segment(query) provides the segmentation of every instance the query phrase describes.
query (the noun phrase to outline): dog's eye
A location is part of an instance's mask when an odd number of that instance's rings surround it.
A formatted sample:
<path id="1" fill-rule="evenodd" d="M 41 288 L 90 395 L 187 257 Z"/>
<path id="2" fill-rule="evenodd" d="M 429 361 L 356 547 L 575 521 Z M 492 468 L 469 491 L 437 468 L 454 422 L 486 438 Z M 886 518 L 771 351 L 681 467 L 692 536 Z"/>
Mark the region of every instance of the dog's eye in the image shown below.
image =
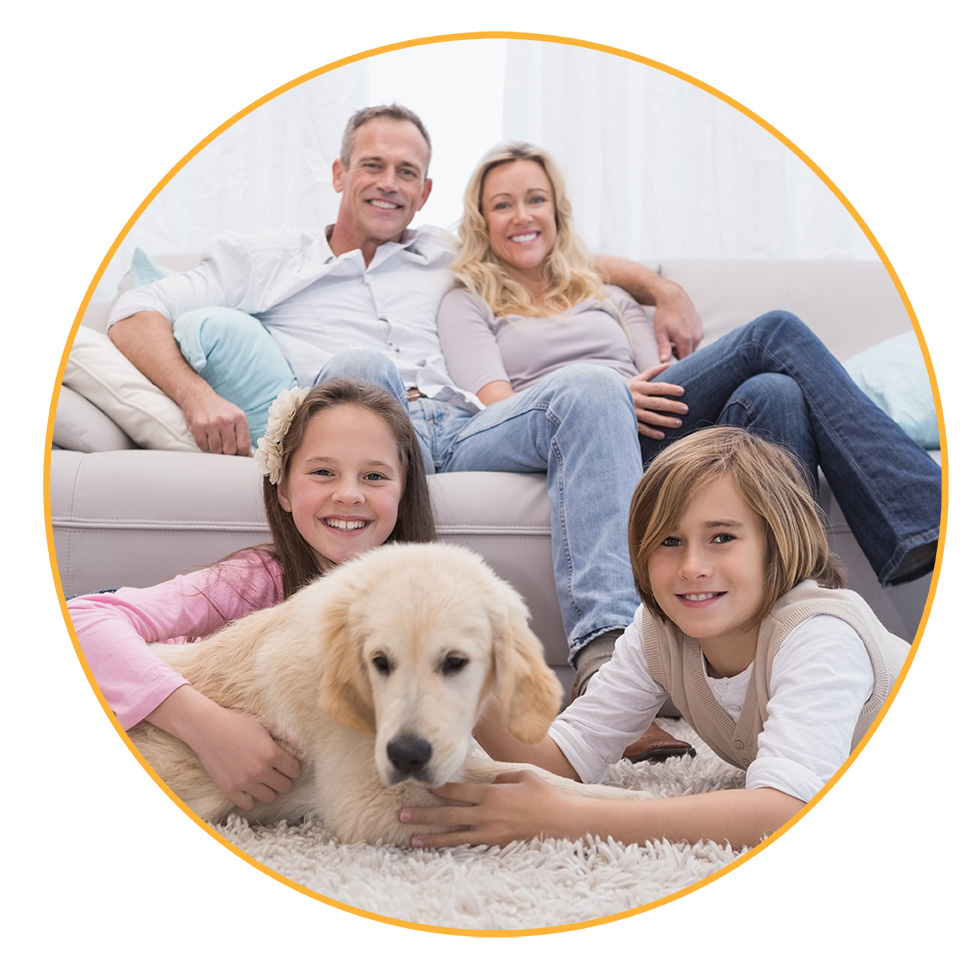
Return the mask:
<path id="1" fill-rule="evenodd" d="M 444 675 L 452 675 L 457 673 L 464 669 L 467 665 L 469 660 L 465 657 L 452 655 L 445 658 L 441 665 L 441 670 Z"/>
<path id="2" fill-rule="evenodd" d="M 382 654 L 376 654 L 371 659 L 371 663 L 376 671 L 382 675 L 387 675 L 392 671 L 392 666 L 387 656 Z"/>

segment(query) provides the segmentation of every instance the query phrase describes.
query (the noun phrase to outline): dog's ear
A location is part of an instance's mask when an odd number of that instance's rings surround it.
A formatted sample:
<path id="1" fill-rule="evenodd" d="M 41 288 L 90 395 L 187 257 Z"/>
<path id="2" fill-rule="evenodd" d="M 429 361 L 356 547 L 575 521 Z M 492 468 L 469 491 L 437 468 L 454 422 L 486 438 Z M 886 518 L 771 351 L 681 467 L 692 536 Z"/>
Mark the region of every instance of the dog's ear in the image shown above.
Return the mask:
<path id="1" fill-rule="evenodd" d="M 320 688 L 320 703 L 331 718 L 342 725 L 361 732 L 375 733 L 375 715 L 370 688 L 361 664 L 358 636 L 355 625 L 350 621 L 347 600 L 339 597 L 323 609 L 321 631 L 324 671 Z"/>
<path id="2" fill-rule="evenodd" d="M 558 679 L 546 663 L 542 644 L 529 627 L 527 610 L 521 598 L 507 584 L 501 583 L 501 596 L 493 600 L 496 611 L 493 616 L 495 688 L 504 722 L 514 737 L 522 742 L 533 743 L 541 739 L 558 713 L 562 698 L 562 688 Z"/>

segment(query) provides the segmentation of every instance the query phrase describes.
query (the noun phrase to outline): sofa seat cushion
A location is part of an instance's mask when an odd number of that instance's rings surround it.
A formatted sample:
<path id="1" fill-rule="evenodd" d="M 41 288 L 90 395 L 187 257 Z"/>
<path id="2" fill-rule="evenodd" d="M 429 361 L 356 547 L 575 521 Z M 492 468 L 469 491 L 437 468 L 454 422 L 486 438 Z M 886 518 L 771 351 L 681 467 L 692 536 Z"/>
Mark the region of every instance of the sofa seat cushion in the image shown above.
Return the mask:
<path id="1" fill-rule="evenodd" d="M 59 450 L 51 453 L 51 517 L 58 568 L 65 597 L 123 585 L 149 586 L 180 572 L 214 562 L 237 549 L 269 541 L 258 470 L 252 458 L 195 453 L 142 450 L 90 453 Z M 445 542 L 466 546 L 480 553 L 496 572 L 520 591 L 528 604 L 534 630 L 546 647 L 547 658 L 553 666 L 567 664 L 568 649 L 558 606 L 552 567 L 549 505 L 544 475 L 460 472 L 429 477 L 438 535 Z"/>

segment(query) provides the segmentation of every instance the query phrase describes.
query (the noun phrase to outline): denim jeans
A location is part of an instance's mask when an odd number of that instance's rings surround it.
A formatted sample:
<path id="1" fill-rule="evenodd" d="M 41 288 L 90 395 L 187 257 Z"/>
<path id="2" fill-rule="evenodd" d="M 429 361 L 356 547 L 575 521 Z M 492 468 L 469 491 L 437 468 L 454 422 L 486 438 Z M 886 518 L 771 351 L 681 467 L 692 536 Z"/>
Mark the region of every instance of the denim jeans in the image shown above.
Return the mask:
<path id="1" fill-rule="evenodd" d="M 426 455 L 429 472 L 474 471 L 546 472 L 551 510 L 552 553 L 556 587 L 572 660 L 578 650 L 598 635 L 630 624 L 638 604 L 627 550 L 626 529 L 630 499 L 642 473 L 633 400 L 622 376 L 600 365 L 571 364 L 509 398 L 473 414 L 451 404 L 423 398 L 409 402 L 401 379 L 391 361 L 380 352 L 358 351 L 335 356 L 317 376 L 316 383 L 340 376 L 364 379 L 390 390 L 407 408 Z"/>
<path id="2" fill-rule="evenodd" d="M 669 443 L 703 425 L 730 424 L 747 427 L 791 449 L 803 464 L 815 488 L 819 465 L 836 498 L 852 532 L 882 584 L 909 580 L 931 569 L 931 561 L 914 571 L 902 565 L 909 553 L 938 541 L 941 511 L 941 471 L 937 463 L 861 392 L 841 365 L 804 323 L 790 313 L 774 310 L 670 366 L 657 380 L 682 385 L 688 411 L 679 430 L 668 430 L 663 441 L 640 437 L 645 462 Z"/>
<path id="3" fill-rule="evenodd" d="M 637 602 L 627 555 L 626 527 L 630 498 L 645 463 L 671 441 L 703 425 L 732 424 L 747 427 L 790 448 L 802 463 L 815 490 L 818 466 L 830 483 L 853 534 L 883 584 L 909 580 L 932 569 L 930 557 L 912 572 L 909 554 L 938 542 L 941 507 L 941 471 L 936 463 L 858 389 L 841 365 L 799 319 L 785 312 L 770 312 L 669 367 L 658 379 L 684 386 L 684 403 L 690 407 L 679 430 L 668 430 L 663 441 L 637 436 L 633 402 L 622 379 L 608 367 L 568 365 L 531 388 L 474 415 L 456 406 L 424 398 L 411 402 L 392 363 L 380 352 L 358 351 L 335 356 L 316 380 L 345 375 L 375 382 L 391 391 L 409 412 L 425 453 L 428 472 L 461 470 L 546 471 L 552 510 L 553 562 L 562 614 L 572 654 L 596 636 L 630 624 Z M 260 436 L 270 403 L 280 388 L 295 385 L 294 377 L 269 333 L 254 319 L 250 328 L 240 312 L 216 314 L 209 308 L 185 329 L 195 346 L 204 346 L 207 381 L 231 383 L 219 392 L 253 416 L 252 438 Z M 244 342 L 250 359 L 268 372 L 259 383 L 236 365 Z"/>

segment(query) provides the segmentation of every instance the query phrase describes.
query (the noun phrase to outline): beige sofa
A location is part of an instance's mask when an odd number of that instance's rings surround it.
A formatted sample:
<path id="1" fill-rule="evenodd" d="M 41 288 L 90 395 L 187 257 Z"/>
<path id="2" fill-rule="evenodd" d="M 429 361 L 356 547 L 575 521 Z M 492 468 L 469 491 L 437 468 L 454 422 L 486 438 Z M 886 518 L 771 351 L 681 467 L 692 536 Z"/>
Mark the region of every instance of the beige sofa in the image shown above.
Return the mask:
<path id="1" fill-rule="evenodd" d="M 107 587 L 152 584 L 182 570 L 210 562 L 236 549 L 267 540 L 257 472 L 251 459 L 200 454 L 186 439 L 167 449 L 138 447 L 123 425 L 139 439 L 154 416 L 133 416 L 137 408 L 155 408 L 105 395 L 105 368 L 81 360 L 83 340 L 77 340 L 58 399 L 50 471 L 50 505 L 56 560 L 65 597 Z M 770 309 L 785 309 L 800 315 L 842 361 L 892 336 L 911 331 L 911 320 L 894 284 L 881 263 L 845 261 L 734 261 L 678 260 L 663 262 L 660 272 L 682 284 L 697 304 L 709 342 Z M 438 527 L 443 540 L 472 547 L 524 595 L 550 662 L 567 686 L 572 682 L 551 567 L 549 513 L 544 476 L 500 473 L 449 473 L 431 477 Z M 827 485 L 820 493 L 833 548 L 849 566 L 852 587 L 861 592 L 889 628 L 911 642 L 924 610 L 932 576 L 892 589 L 881 589 L 853 537 Z M 103 336 L 108 304 L 91 304 L 85 312 L 80 337 L 96 344 L 101 355 L 114 353 Z M 185 432 L 174 404 L 165 399 L 167 431 L 177 438 Z M 176 267 L 186 266 L 186 257 L 169 262 Z"/>

